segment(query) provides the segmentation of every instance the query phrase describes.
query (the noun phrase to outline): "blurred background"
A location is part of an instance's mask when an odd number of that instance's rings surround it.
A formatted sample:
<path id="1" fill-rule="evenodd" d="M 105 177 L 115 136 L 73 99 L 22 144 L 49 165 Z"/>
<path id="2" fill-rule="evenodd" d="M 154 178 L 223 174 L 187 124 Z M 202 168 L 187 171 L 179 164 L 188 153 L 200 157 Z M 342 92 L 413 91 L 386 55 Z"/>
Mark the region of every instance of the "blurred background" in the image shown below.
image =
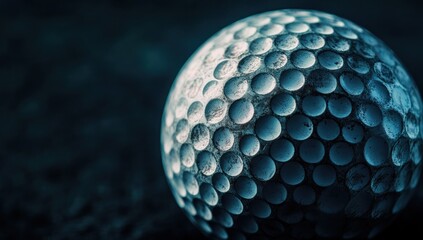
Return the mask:
<path id="1" fill-rule="evenodd" d="M 200 44 L 223 27 L 237 20 L 256 13 L 283 8 L 299 8 L 323 10 L 347 18 L 368 29 L 387 43 L 398 55 L 422 89 L 423 85 L 423 8 L 417 0 L 385 1 L 262 0 L 258 1 L 236 0 L 214 1 L 182 0 L 178 1 L 150 0 L 136 1 L 122 0 L 90 1 L 84 0 L 62 1 L 50 0 L 38 1 L 0 0 L 0 239 L 202 239 L 201 234 L 193 228 L 173 201 L 162 170 L 159 137 L 162 110 L 169 89 L 179 69 Z M 419 190 L 408 209 L 379 239 L 406 234 L 416 234 L 414 238 L 422 238 L 421 219 L 423 212 L 423 190 Z"/>

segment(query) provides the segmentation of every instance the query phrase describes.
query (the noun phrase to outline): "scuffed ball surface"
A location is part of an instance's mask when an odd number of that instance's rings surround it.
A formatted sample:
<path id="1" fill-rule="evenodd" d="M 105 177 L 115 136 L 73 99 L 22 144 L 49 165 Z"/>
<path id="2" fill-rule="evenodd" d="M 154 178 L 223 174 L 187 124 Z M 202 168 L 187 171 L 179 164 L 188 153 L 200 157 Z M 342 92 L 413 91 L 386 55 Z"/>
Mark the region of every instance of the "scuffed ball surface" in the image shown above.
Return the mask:
<path id="1" fill-rule="evenodd" d="M 407 204 L 418 182 L 421 170 L 422 128 L 422 103 L 416 85 L 390 49 L 368 31 L 342 18 L 316 11 L 283 10 L 256 15 L 237 22 L 225 28 L 210 39 L 194 54 L 181 71 L 172 88 L 164 111 L 162 127 L 162 152 L 165 171 L 177 203 L 196 226 L 205 234 L 215 239 L 279 239 L 285 236 L 297 238 L 341 238 L 372 237 L 382 231 Z"/>

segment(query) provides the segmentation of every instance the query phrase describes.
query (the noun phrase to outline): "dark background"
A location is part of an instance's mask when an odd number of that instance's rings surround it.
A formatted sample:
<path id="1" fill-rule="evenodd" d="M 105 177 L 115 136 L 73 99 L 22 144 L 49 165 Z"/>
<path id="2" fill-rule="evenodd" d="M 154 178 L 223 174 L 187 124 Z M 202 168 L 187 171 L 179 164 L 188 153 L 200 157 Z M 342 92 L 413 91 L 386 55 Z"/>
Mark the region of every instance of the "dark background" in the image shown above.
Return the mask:
<path id="1" fill-rule="evenodd" d="M 33 1 L 1 0 L 0 5 L 0 239 L 201 239 L 199 232 L 194 229 L 175 204 L 167 187 L 161 164 L 159 136 L 162 109 L 170 86 L 179 69 L 196 48 L 215 32 L 238 19 L 264 11 L 286 8 L 319 9 L 347 18 L 368 29 L 387 43 L 398 55 L 422 89 L 423 85 L 423 13 L 418 1 L 323 1 L 313 0 L 201 1 L 197 0 L 151 1 Z M 420 225 L 423 209 L 419 202 L 423 201 L 423 190 L 419 190 L 410 207 L 379 239 L 413 233 L 423 237 Z"/>

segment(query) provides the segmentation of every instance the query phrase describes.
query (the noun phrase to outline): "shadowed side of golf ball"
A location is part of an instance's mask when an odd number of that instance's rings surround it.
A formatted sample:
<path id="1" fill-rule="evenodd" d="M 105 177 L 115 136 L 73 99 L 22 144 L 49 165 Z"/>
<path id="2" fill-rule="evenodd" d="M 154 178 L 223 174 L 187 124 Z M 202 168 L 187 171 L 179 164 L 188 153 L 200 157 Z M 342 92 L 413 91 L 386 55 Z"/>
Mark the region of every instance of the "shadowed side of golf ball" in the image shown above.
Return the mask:
<path id="1" fill-rule="evenodd" d="M 303 238 L 370 238 L 382 231 L 407 204 L 420 178 L 422 151 L 422 101 L 414 82 L 391 50 L 371 33 L 349 21 L 330 14 L 315 11 L 281 10 L 256 15 L 239 21 L 223 29 L 201 46 L 181 70 L 169 94 L 163 116 L 161 142 L 164 169 L 175 199 L 191 221 L 206 235 L 214 239 L 281 239 L 285 237 Z"/>

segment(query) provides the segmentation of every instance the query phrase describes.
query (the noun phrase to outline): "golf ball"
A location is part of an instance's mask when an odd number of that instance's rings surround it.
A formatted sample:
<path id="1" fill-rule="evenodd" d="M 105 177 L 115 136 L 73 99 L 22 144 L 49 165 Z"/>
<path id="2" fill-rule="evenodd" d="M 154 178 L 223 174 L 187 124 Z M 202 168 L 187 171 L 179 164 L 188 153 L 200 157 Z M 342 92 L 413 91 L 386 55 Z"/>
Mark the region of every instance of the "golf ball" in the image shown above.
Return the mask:
<path id="1" fill-rule="evenodd" d="M 291 10 L 278 10 L 252 16 L 229 25 L 205 42 L 192 56 L 181 70 L 172 87 L 164 110 L 161 131 L 161 148 L 165 173 L 176 201 L 191 221 L 206 235 L 214 239 L 281 239 L 285 237 L 302 238 L 370 238 L 382 231 L 407 204 L 417 186 L 421 171 L 422 137 L 422 101 L 415 83 L 394 54 L 384 43 L 362 27 L 340 17 L 317 11 Z"/>

